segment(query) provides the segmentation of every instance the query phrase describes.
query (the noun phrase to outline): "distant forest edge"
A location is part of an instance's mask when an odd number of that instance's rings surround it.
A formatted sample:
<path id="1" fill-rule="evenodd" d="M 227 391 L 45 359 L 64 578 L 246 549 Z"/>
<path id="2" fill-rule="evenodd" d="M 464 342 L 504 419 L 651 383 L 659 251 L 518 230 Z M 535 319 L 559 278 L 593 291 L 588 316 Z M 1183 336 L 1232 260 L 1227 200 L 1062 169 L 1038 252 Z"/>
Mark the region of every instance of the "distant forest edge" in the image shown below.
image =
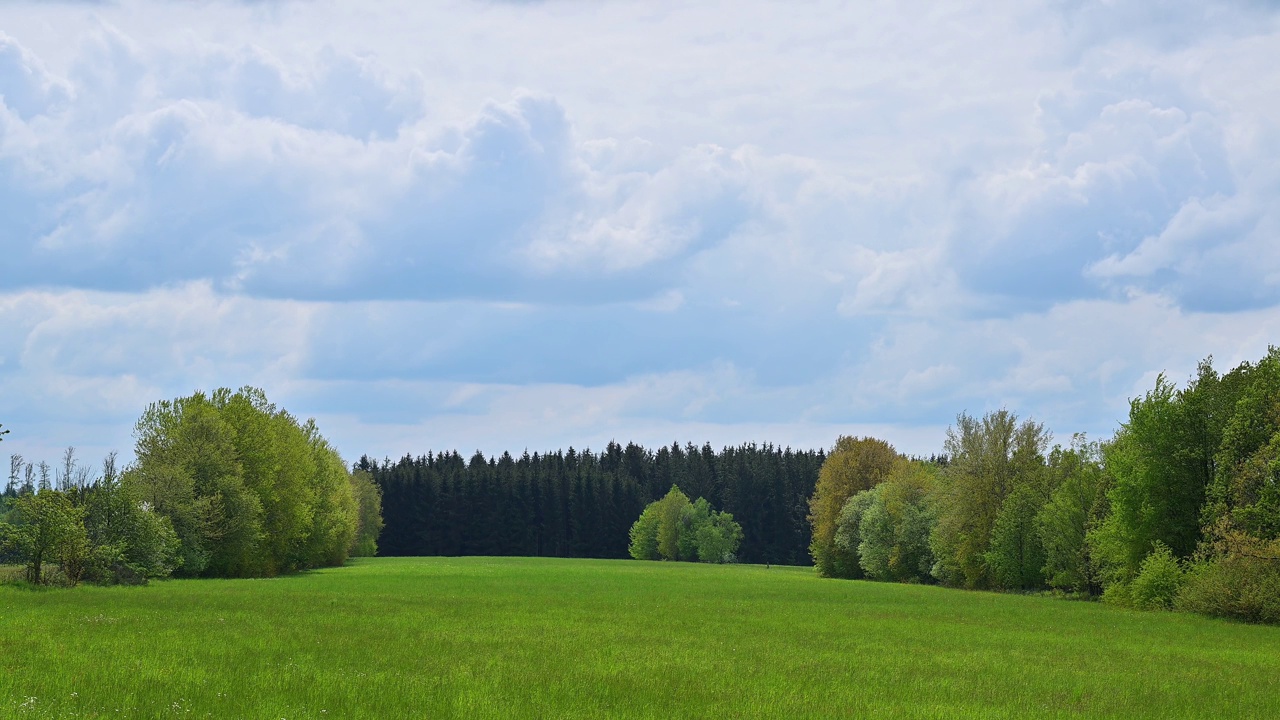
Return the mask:
<path id="1" fill-rule="evenodd" d="M 653 557 L 628 546 L 645 524 L 640 512 L 663 496 L 701 497 L 710 503 L 699 513 L 724 512 L 741 526 L 741 544 L 734 559 L 747 563 L 815 564 L 819 575 L 1022 592 L 1048 591 L 1143 609 L 1177 609 L 1263 622 L 1280 622 L 1280 348 L 1271 347 L 1264 358 L 1220 374 L 1207 358 L 1182 389 L 1161 374 L 1152 390 L 1130 401 L 1129 415 L 1112 438 L 1099 442 L 1075 434 L 1068 445 L 1056 444 L 1047 427 L 1002 408 L 978 418 L 962 412 L 947 433 L 942 456 L 906 459 L 883 439 L 840 437 L 830 452 L 751 444 L 724 448 L 676 444 L 655 450 L 612 442 L 599 454 L 586 450 L 490 458 L 445 452 L 378 463 L 364 456 L 355 470 L 370 475 L 383 496 L 385 526 L 379 540 L 379 555 L 513 555 L 610 558 Z M 665 532 L 676 533 L 698 514 L 689 509 L 669 513 Z"/>
<path id="2" fill-rule="evenodd" d="M 745 534 L 736 556 L 739 562 L 810 565 L 809 500 L 826 457 L 824 450 L 796 450 L 768 445 L 745 444 L 716 451 L 708 444 L 662 447 L 654 450 L 632 443 L 624 446 L 612 441 L 599 454 L 588 449 L 487 457 L 478 452 L 467 459 L 453 451 L 379 462 L 363 456 L 355 468 L 369 473 L 382 492 L 384 528 L 378 540 L 378 555 L 514 555 L 560 557 L 628 558 L 629 531 L 646 506 L 677 486 L 690 497 L 703 497 L 717 510 L 730 512 Z"/>
<path id="3" fill-rule="evenodd" d="M 1064 447 L 1044 425 L 1001 408 L 979 417 L 959 413 L 939 456 L 908 459 L 881 438 L 840 437 L 829 451 L 749 444 L 715 450 L 708 444 L 648 448 L 611 442 L 603 449 L 465 458 L 454 450 L 348 466 L 312 421 L 300 422 L 252 387 L 153 403 L 135 425 L 135 461 L 120 472 L 111 454 L 97 475 L 67 451 L 61 469 L 11 456 L 9 484 L 0 498 L 0 561 L 21 564 L 30 583 L 131 582 L 152 578 L 265 576 L 342 563 L 351 555 L 471 555 L 665 559 L 805 565 L 812 560 L 818 575 L 1021 592 L 1053 592 L 1143 609 L 1176 609 L 1262 622 L 1280 622 L 1280 348 L 1270 347 L 1265 357 L 1220 374 L 1207 358 L 1181 389 L 1161 374 L 1150 391 L 1130 401 L 1128 417 L 1109 440 L 1092 440 L 1076 434 Z"/>

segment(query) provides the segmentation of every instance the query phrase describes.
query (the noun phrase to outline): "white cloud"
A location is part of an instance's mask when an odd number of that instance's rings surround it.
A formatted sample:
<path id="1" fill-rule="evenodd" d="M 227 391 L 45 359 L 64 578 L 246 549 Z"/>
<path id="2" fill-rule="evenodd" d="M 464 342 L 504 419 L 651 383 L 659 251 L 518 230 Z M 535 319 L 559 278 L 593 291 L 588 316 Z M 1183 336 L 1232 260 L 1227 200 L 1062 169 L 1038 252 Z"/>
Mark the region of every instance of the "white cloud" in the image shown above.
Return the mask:
<path id="1" fill-rule="evenodd" d="M 1181 380 L 1209 352 L 1224 366 L 1260 356 L 1280 328 L 1280 132 L 1280 14 L 1272 4 L 1220 2 L 1151 8 L 1131 1 L 858 6 L 820 0 L 799 11 L 785 4 L 575 3 L 121 3 L 108 5 L 6 3 L 0 46 L 0 416 L 16 448 L 40 435 L 95 448 L 117 443 L 145 402 L 218 385 L 260 384 L 284 407 L 334 422 L 328 430 L 347 453 L 397 454 L 431 447 L 542 448 L 632 440 L 829 444 L 839 432 L 879 432 L 915 452 L 930 452 L 955 412 L 1006 406 L 1048 422 L 1064 438 L 1077 429 L 1105 435 L 1160 368 Z"/>

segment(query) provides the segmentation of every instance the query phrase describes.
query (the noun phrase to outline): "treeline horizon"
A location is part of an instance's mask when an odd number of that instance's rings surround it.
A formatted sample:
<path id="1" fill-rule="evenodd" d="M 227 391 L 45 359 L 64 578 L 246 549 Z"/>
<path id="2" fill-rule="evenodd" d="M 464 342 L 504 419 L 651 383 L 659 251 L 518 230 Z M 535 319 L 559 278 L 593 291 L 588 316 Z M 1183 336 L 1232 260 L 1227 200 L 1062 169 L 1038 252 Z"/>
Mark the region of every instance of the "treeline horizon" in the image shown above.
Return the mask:
<path id="1" fill-rule="evenodd" d="M 700 447 L 688 442 L 650 449 L 636 443 L 622 445 L 615 440 L 598 453 L 589 449 L 487 456 L 478 450 L 466 460 L 456 449 L 378 462 L 364 455 L 354 469 L 368 472 L 382 492 L 384 528 L 377 543 L 379 556 L 500 555 L 628 559 L 629 531 L 647 505 L 665 496 L 673 486 L 692 497 L 705 498 L 716 510 L 731 513 L 745 534 L 736 557 L 742 563 L 810 565 L 809 501 L 827 450 L 800 450 L 768 444 L 745 443 L 715 451 L 708 441 Z"/>

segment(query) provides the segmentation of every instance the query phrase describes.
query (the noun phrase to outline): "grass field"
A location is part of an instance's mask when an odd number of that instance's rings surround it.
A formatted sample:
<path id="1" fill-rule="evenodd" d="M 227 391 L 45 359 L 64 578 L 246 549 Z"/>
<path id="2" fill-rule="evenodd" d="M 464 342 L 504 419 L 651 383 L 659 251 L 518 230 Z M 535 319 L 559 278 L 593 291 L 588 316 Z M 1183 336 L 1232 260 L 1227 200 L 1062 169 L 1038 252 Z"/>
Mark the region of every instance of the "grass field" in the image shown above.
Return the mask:
<path id="1" fill-rule="evenodd" d="M 1280 718 L 1280 628 L 1251 626 L 1182 615 L 1123 611 L 1097 604 L 923 587 L 815 579 L 810 569 L 543 559 L 366 559 L 345 567 L 268 580 L 161 582 L 150 586 L 41 591 L 0 586 L 0 717 L 430 718 L 445 717 L 988 717 Z"/>

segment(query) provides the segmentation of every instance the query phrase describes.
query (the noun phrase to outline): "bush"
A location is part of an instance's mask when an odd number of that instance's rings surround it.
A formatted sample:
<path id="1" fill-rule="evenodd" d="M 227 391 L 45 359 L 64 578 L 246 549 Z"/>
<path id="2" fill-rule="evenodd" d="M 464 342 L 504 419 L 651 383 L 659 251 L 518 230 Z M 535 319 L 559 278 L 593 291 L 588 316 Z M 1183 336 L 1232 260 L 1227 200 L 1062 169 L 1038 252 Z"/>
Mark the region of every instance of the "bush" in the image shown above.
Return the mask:
<path id="1" fill-rule="evenodd" d="M 1134 606 L 1131 587 L 1127 582 L 1118 581 L 1106 586 L 1101 597 L 1102 602 L 1119 607 L 1130 608 Z"/>
<path id="2" fill-rule="evenodd" d="M 1187 574 L 1185 583 L 1176 599 L 1176 609 L 1213 616 L 1234 618 L 1251 622 L 1280 623 L 1280 559 L 1241 556 L 1228 556 L 1194 565 Z"/>
<path id="3" fill-rule="evenodd" d="M 1142 561 L 1139 572 L 1130 585 L 1133 606 L 1139 609 L 1154 610 L 1167 610 L 1172 608 L 1185 579 L 1185 572 L 1180 562 L 1164 544 L 1157 541 L 1151 553 Z"/>

